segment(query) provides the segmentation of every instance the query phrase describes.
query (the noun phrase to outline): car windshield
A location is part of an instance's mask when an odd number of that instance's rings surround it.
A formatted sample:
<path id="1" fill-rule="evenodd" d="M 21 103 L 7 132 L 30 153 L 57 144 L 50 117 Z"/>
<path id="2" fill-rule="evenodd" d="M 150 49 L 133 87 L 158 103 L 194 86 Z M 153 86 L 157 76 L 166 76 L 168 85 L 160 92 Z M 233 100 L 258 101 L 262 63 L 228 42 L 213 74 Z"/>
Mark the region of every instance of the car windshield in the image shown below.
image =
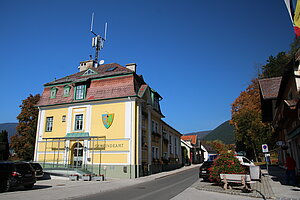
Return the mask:
<path id="1" fill-rule="evenodd" d="M 29 164 L 25 163 L 21 163 L 19 164 L 20 163 L 16 164 L 16 167 L 17 171 L 25 171 L 32 170 Z"/>
<path id="2" fill-rule="evenodd" d="M 34 169 L 38 169 L 41 170 L 43 168 L 39 165 L 41 164 L 35 163 L 30 163 Z"/>
<path id="3" fill-rule="evenodd" d="M 202 166 L 211 166 L 213 163 L 213 161 L 208 161 L 204 162 Z"/>
<path id="4" fill-rule="evenodd" d="M 13 164 L 7 164 L 1 163 L 0 166 L 0 171 L 5 171 L 9 170 L 13 168 Z"/>

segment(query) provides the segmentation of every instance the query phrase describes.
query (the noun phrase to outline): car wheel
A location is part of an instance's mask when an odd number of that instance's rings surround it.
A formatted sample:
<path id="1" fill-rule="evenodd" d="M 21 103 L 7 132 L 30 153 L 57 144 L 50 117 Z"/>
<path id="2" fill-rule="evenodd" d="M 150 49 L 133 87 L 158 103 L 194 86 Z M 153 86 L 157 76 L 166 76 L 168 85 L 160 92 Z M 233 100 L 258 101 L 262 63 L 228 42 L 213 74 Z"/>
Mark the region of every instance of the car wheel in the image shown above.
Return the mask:
<path id="1" fill-rule="evenodd" d="M 10 179 L 7 179 L 3 180 L 3 183 L 1 183 L 1 191 L 5 192 L 10 191 L 11 187 L 11 183 Z"/>
<path id="2" fill-rule="evenodd" d="M 35 184 L 30 184 L 28 185 L 24 185 L 24 188 L 29 189 L 31 189 L 34 185 Z"/>
<path id="3" fill-rule="evenodd" d="M 203 181 L 208 182 L 209 182 L 209 178 L 203 178 Z"/>

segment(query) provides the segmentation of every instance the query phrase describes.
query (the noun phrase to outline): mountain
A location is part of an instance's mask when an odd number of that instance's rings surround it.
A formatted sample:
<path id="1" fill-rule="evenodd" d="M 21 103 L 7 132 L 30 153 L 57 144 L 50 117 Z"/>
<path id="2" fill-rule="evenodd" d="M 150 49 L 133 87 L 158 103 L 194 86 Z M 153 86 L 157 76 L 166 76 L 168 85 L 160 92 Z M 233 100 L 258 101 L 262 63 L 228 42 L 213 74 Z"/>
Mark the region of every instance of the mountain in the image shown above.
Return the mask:
<path id="1" fill-rule="evenodd" d="M 16 125 L 17 127 L 18 123 L 0 123 L 0 133 L 2 130 L 6 130 L 8 133 L 8 137 L 10 143 L 10 137 L 14 135 L 16 132 Z"/>
<path id="2" fill-rule="evenodd" d="M 184 135 L 197 135 L 198 140 L 199 139 L 202 139 L 212 131 L 210 130 L 208 131 L 201 131 L 189 133 L 183 134 Z"/>
<path id="3" fill-rule="evenodd" d="M 230 126 L 229 121 L 230 120 L 226 121 L 213 130 L 207 135 L 202 139 L 206 141 L 220 140 L 224 142 L 226 144 L 233 144 L 235 143 L 234 138 L 234 132 L 235 128 L 231 125 Z"/>

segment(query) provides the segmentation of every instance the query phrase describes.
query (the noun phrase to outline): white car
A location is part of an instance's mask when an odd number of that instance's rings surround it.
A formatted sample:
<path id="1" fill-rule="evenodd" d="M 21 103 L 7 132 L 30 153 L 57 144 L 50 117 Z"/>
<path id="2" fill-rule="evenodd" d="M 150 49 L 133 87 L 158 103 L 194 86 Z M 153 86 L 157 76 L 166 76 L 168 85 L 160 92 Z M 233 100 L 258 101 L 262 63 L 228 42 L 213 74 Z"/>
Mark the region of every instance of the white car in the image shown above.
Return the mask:
<path id="1" fill-rule="evenodd" d="M 240 161 L 241 165 L 250 167 L 251 166 L 255 166 L 255 164 L 247 158 L 243 156 L 236 156 L 236 158 Z"/>

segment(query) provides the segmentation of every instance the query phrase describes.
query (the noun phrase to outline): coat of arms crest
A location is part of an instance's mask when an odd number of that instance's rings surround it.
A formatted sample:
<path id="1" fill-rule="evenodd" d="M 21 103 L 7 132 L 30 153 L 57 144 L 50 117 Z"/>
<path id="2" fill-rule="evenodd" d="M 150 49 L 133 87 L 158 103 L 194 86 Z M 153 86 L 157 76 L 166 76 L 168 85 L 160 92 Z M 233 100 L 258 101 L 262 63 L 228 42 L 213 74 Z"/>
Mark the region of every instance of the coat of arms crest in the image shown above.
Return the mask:
<path id="1" fill-rule="evenodd" d="M 111 126 L 114 118 L 114 114 L 102 114 L 102 121 L 104 125 L 107 129 Z"/>

